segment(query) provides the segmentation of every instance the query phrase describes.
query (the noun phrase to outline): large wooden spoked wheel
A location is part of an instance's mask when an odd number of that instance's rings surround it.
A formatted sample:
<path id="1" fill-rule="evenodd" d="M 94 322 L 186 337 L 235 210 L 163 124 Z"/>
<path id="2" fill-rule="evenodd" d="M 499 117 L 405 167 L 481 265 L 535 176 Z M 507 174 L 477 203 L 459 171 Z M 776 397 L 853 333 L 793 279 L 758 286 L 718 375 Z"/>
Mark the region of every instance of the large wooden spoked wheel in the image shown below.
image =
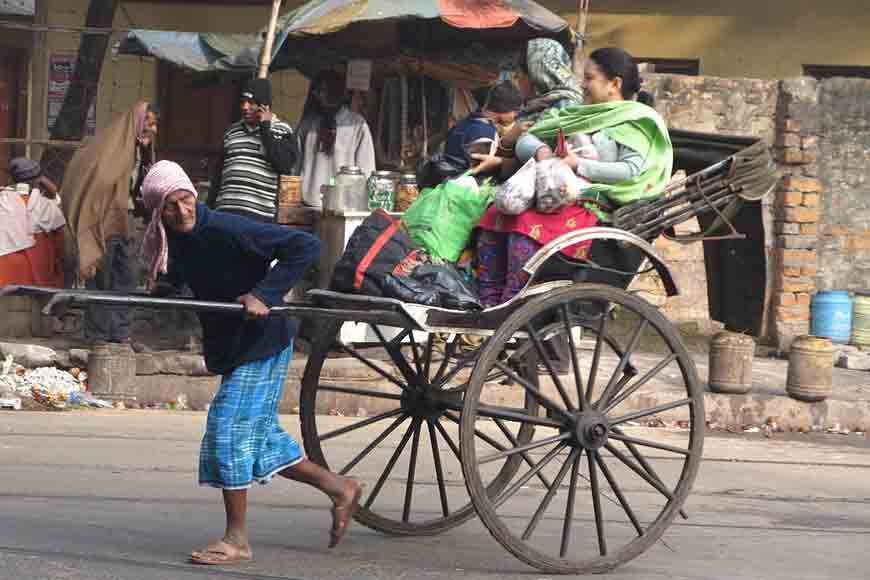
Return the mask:
<path id="1" fill-rule="evenodd" d="M 485 346 L 470 379 L 462 413 L 461 450 L 466 483 L 475 508 L 489 531 L 504 547 L 525 562 L 547 573 L 575 573 L 605 572 L 638 556 L 657 541 L 680 512 L 694 481 L 702 456 L 704 421 L 703 395 L 693 362 L 670 322 L 651 304 L 624 291 L 607 286 L 578 284 L 535 299 L 514 312 Z M 472 431 L 480 428 L 497 387 L 488 378 L 494 368 L 505 373 L 546 410 L 545 416 L 522 417 L 521 398 L 514 397 L 513 421 L 528 421 L 538 426 L 533 441 L 498 452 L 482 447 Z M 497 494 L 487 492 L 492 464 L 520 454 L 531 457 L 534 465 L 520 469 L 510 484 Z M 518 366 L 503 354 L 506 345 L 519 339 L 523 346 L 514 350 L 512 356 L 537 357 L 540 381 L 527 381 L 513 370 Z M 501 401 L 502 414 L 512 403 Z M 542 474 L 551 484 L 539 484 Z M 653 425 L 672 425 L 668 430 Z M 561 359 L 552 353 L 561 350 Z"/>
<path id="2" fill-rule="evenodd" d="M 460 414 L 467 383 L 484 341 L 461 340 L 456 336 L 429 334 L 405 330 L 390 338 L 388 328 L 371 327 L 379 342 L 368 347 L 344 345 L 337 341 L 340 324 L 325 323 L 313 345 L 302 381 L 300 410 L 303 439 L 308 457 L 318 464 L 364 481 L 366 489 L 357 521 L 381 532 L 398 535 L 433 535 L 463 523 L 475 515 L 463 482 L 459 445 Z M 509 435 L 492 436 L 478 429 L 476 436 L 482 446 L 495 452 L 507 450 L 511 444 L 529 443 L 534 433 L 534 424 L 522 424 Z M 488 484 L 489 493 L 499 493 L 524 462 L 531 464 L 531 457 L 520 455 L 497 462 L 495 475 Z M 341 361 L 369 371 L 370 378 L 361 380 L 341 375 Z M 524 412 L 534 413 L 538 403 L 531 396 L 523 406 Z M 494 368 L 489 380 L 505 380 L 504 373 Z M 330 352 L 346 356 L 338 362 L 328 358 Z"/>

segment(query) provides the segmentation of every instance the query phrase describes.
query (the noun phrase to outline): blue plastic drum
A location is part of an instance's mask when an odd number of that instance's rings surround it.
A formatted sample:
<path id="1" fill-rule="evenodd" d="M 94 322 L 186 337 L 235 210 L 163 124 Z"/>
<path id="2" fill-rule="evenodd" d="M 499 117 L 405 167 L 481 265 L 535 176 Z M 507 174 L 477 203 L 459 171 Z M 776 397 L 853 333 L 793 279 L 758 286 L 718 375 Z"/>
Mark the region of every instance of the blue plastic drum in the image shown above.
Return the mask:
<path id="1" fill-rule="evenodd" d="M 811 331 L 813 335 L 828 338 L 834 342 L 846 344 L 850 340 L 852 320 L 852 302 L 848 291 L 823 291 L 816 294 L 812 301 Z"/>

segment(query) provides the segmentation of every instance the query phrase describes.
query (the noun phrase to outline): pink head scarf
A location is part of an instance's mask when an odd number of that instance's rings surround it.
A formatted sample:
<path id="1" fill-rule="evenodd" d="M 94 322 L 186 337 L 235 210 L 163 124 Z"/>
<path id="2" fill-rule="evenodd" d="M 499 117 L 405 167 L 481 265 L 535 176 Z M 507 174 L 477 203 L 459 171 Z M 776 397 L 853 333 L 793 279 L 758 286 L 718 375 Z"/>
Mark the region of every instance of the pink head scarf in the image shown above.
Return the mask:
<path id="1" fill-rule="evenodd" d="M 143 181 L 141 190 L 144 204 L 147 210 L 151 212 L 151 220 L 146 231 L 142 245 L 141 256 L 142 261 L 148 270 L 148 283 L 149 289 L 153 288 L 158 274 L 167 272 L 168 260 L 168 244 L 166 230 L 161 218 L 166 199 L 169 194 L 181 190 L 191 192 L 196 198 L 197 192 L 189 178 L 181 166 L 174 162 L 163 160 L 154 164 L 147 174 Z"/>

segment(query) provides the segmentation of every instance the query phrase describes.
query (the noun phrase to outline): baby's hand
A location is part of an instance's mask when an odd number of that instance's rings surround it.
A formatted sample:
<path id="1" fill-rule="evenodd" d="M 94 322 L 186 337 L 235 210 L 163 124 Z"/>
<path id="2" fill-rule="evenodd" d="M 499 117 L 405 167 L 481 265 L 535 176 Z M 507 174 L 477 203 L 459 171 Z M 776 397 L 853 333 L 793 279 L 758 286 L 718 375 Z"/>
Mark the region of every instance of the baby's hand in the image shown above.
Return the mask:
<path id="1" fill-rule="evenodd" d="M 598 157 L 598 152 L 594 145 L 588 144 L 590 145 L 585 145 L 574 151 L 578 157 L 586 159 L 597 160 L 599 156 Z"/>
<path id="2" fill-rule="evenodd" d="M 504 160 L 500 157 L 481 154 L 472 154 L 471 157 L 475 160 L 480 162 L 471 171 L 471 175 L 476 175 L 489 172 L 499 168 Z"/>

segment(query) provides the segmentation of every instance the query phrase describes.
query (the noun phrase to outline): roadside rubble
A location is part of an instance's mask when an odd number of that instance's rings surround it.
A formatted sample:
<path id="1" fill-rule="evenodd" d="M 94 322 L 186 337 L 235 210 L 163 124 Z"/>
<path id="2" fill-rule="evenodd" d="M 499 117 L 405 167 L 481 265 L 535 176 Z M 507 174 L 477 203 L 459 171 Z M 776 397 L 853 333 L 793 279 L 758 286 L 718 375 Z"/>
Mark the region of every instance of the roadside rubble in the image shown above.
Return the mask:
<path id="1" fill-rule="evenodd" d="M 176 394 L 163 393 L 156 400 L 137 392 L 103 392 L 93 385 L 96 395 L 89 386 L 86 370 L 90 356 L 89 349 L 64 346 L 59 347 L 0 341 L 0 410 L 29 410 L 87 408 L 142 409 L 157 410 L 186 410 L 201 408 L 201 404 L 192 405 L 185 390 L 186 384 Z M 205 365 L 201 345 L 192 338 L 186 350 L 153 351 L 143 344 L 134 343 L 137 376 L 212 377 Z M 10 361 L 4 368 L 2 364 L 5 360 Z"/>
<path id="2" fill-rule="evenodd" d="M 69 372 L 50 366 L 41 366 L 30 369 L 16 363 L 13 355 L 7 353 L 0 367 L 0 409 L 22 410 L 27 402 L 32 402 L 49 409 L 61 409 L 77 407 L 112 408 L 111 404 L 95 397 L 87 391 L 87 373 L 75 368 Z"/>
<path id="3" fill-rule="evenodd" d="M 767 438 L 771 438 L 778 433 L 797 433 L 801 434 L 814 433 L 823 433 L 837 435 L 863 437 L 870 438 L 870 432 L 858 429 L 850 429 L 837 423 L 830 427 L 814 426 L 810 428 L 789 428 L 783 427 L 780 417 L 772 416 L 766 418 L 764 423 L 739 427 L 730 427 L 708 420 L 705 425 L 707 431 L 724 432 L 735 434 L 760 434 Z M 625 424 L 629 427 L 657 428 L 672 431 L 688 431 L 691 422 L 685 420 L 671 421 L 664 421 L 658 418 L 653 418 L 643 421 L 632 421 Z"/>
<path id="4" fill-rule="evenodd" d="M 852 345 L 835 345 L 834 354 L 834 363 L 837 367 L 851 370 L 870 371 L 870 353 Z"/>

